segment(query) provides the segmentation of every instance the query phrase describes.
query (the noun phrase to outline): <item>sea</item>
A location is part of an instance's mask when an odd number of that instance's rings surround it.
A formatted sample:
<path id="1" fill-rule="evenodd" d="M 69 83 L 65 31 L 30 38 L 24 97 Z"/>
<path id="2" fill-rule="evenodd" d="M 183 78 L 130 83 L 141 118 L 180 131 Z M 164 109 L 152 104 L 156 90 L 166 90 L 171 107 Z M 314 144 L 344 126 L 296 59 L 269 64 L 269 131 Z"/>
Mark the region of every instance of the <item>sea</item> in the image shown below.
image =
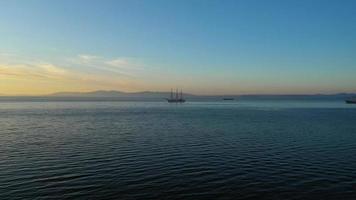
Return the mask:
<path id="1" fill-rule="evenodd" d="M 67 100 L 25 100 L 21 101 L 7 100 L 0 101 L 0 199 L 108 199 L 131 200 L 205 200 L 260 199 L 283 200 L 293 199 L 304 200 L 356 200 L 356 105 L 350 105 L 338 100 L 276 100 L 188 101 L 183 104 L 172 104 L 162 101 L 68 101 Z"/>

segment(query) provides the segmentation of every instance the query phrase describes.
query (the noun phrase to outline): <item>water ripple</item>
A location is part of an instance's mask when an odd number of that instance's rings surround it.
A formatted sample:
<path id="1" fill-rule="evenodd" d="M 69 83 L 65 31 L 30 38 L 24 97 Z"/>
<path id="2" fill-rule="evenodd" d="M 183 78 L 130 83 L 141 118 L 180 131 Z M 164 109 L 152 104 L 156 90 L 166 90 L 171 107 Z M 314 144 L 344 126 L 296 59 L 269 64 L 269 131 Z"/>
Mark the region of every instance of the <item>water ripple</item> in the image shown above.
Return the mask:
<path id="1" fill-rule="evenodd" d="M 168 199 L 343 199 L 356 199 L 356 128 L 355 123 L 356 109 L 308 107 L 294 108 L 258 108 L 242 106 L 205 104 L 190 104 L 172 107 L 158 103 L 134 103 L 124 102 L 108 103 L 90 102 L 72 105 L 52 102 L 40 107 L 36 105 L 9 105 L 1 110 L 0 117 L 0 199 Z"/>

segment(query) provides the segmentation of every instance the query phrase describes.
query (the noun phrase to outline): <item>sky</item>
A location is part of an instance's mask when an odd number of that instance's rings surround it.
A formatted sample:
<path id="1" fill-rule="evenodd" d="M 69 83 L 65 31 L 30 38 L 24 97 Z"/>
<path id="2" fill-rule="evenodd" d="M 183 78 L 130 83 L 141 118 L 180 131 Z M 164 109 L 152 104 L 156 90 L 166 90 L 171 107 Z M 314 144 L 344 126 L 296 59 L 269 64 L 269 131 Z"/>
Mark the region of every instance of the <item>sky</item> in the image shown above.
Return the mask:
<path id="1" fill-rule="evenodd" d="M 63 91 L 80 92 L 99 90 L 116 90 L 129 92 L 142 91 L 168 91 L 172 88 L 182 88 L 184 92 L 209 95 L 220 94 L 300 94 L 356 92 L 356 1 L 352 0 L 171 0 L 90 0 L 64 0 L 58 1 L 36 0 L 1 0 L 0 5 L 0 95 L 40 95 Z"/>

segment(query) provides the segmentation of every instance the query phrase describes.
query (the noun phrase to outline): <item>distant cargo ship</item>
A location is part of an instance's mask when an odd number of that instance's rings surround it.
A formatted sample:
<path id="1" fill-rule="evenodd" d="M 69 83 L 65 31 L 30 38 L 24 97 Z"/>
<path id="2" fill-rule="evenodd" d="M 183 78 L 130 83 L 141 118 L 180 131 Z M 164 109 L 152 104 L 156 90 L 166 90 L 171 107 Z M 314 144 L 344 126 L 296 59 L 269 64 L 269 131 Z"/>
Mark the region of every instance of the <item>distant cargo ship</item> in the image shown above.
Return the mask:
<path id="1" fill-rule="evenodd" d="M 356 104 L 356 98 L 351 99 L 346 100 L 344 101 L 348 104 Z"/>
<path id="2" fill-rule="evenodd" d="M 168 98 L 166 99 L 168 102 L 169 103 L 183 103 L 186 101 L 183 97 L 183 94 L 181 89 L 180 94 L 178 93 L 178 89 L 176 89 L 175 97 L 174 98 L 173 91 L 174 90 L 171 90 L 171 94 L 169 100 Z"/>

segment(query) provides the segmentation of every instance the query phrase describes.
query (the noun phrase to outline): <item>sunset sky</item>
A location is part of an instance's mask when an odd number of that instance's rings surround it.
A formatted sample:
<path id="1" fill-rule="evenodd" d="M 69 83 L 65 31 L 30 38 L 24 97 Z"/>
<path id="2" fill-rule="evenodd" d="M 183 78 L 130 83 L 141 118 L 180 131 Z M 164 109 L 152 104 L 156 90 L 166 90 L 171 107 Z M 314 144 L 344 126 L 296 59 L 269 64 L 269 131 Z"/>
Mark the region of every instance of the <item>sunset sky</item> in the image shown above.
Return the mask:
<path id="1" fill-rule="evenodd" d="M 41 0 L 1 0 L 0 5 L 0 95 L 39 95 L 62 91 L 118 90 L 123 91 L 168 91 L 172 88 L 178 87 L 189 93 L 203 94 L 283 94 L 356 92 L 356 1 L 350 0 L 247 0 L 243 1 L 215 0 L 148 0 L 104 1 L 64 0 L 53 1 Z"/>

